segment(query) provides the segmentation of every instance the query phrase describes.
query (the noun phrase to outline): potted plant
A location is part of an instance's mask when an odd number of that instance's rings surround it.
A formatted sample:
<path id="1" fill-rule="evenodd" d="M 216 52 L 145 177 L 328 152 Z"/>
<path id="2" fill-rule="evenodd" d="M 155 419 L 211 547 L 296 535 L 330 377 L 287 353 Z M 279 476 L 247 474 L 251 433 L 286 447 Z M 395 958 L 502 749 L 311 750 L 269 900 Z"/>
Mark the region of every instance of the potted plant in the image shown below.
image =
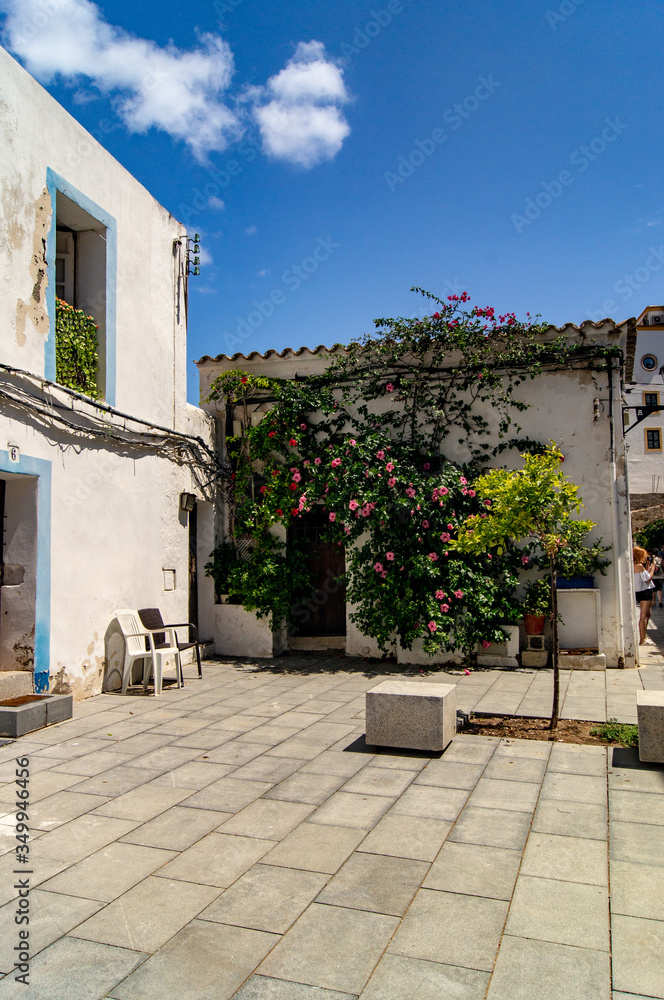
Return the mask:
<path id="1" fill-rule="evenodd" d="M 218 544 L 211 554 L 211 561 L 205 565 L 206 574 L 214 579 L 215 591 L 218 603 L 228 603 L 231 589 L 231 576 L 233 569 L 237 568 L 239 559 L 234 543 L 225 541 Z"/>
<path id="2" fill-rule="evenodd" d="M 525 632 L 530 635 L 539 635 L 543 633 L 546 617 L 551 615 L 551 587 L 550 580 L 542 578 L 528 585 L 523 602 Z"/>
<path id="3" fill-rule="evenodd" d="M 611 546 L 603 546 L 601 538 L 590 546 L 584 545 L 581 540 L 582 535 L 578 530 L 574 530 L 565 547 L 559 550 L 556 561 L 557 577 L 557 589 L 592 589 L 594 585 L 594 574 L 599 571 L 603 575 L 612 561 L 603 557 L 603 553 L 610 551 Z"/>

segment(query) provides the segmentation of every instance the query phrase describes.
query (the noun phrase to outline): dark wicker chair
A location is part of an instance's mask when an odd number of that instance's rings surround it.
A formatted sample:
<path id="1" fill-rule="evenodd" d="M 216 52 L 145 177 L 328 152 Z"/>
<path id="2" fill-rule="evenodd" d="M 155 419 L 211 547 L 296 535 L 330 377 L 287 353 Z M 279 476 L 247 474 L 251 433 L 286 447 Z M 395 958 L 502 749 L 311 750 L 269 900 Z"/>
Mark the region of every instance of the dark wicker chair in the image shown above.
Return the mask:
<path id="1" fill-rule="evenodd" d="M 138 610 L 139 617 L 144 627 L 154 633 L 154 645 L 156 649 L 168 647 L 165 632 L 158 630 L 169 628 L 174 629 L 188 627 L 188 641 L 184 642 L 177 641 L 178 653 L 195 647 L 198 669 L 198 676 L 202 679 L 202 671 L 200 651 L 196 626 L 192 623 L 180 623 L 176 624 L 164 623 L 160 610 L 156 608 L 147 608 Z M 182 664 L 180 658 L 179 667 L 181 680 L 183 680 Z"/>

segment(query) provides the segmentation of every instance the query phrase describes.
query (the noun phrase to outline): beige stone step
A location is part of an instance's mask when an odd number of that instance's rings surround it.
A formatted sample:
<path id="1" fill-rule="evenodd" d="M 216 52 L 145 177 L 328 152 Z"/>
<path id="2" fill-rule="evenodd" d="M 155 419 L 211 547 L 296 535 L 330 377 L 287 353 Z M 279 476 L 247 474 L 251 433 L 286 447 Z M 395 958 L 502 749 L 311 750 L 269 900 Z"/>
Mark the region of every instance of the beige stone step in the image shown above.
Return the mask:
<path id="1" fill-rule="evenodd" d="M 0 671 L 0 701 L 19 697 L 33 693 L 33 675 L 31 671 Z"/>

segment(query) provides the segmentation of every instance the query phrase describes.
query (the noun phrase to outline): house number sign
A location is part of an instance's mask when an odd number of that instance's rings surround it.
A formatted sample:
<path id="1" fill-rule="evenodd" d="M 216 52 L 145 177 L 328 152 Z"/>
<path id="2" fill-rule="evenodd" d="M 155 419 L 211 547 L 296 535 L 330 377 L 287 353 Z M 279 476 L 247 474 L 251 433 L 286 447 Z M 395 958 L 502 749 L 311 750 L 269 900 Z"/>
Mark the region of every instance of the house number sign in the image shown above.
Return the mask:
<path id="1" fill-rule="evenodd" d="M 20 451 L 19 447 L 11 444 L 8 444 L 9 461 L 13 463 L 20 463 Z"/>

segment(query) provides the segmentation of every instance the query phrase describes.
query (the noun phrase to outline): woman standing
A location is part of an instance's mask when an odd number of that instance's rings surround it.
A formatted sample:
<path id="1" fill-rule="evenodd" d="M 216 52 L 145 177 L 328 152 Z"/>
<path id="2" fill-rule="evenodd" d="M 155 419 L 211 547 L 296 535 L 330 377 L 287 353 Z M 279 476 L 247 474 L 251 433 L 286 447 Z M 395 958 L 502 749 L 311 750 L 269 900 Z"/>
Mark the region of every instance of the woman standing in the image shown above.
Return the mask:
<path id="1" fill-rule="evenodd" d="M 633 554 L 634 573 L 636 594 L 636 600 L 640 607 L 639 628 L 639 644 L 645 644 L 647 625 L 650 617 L 652 597 L 654 592 L 654 587 L 652 580 L 655 567 L 653 562 L 648 570 L 645 566 L 648 554 L 644 548 L 634 547 Z"/>
<path id="2" fill-rule="evenodd" d="M 664 582 L 664 569 L 662 559 L 658 553 L 651 558 L 654 568 L 652 580 L 654 586 L 653 599 L 653 607 L 663 607 L 662 593 Z"/>

